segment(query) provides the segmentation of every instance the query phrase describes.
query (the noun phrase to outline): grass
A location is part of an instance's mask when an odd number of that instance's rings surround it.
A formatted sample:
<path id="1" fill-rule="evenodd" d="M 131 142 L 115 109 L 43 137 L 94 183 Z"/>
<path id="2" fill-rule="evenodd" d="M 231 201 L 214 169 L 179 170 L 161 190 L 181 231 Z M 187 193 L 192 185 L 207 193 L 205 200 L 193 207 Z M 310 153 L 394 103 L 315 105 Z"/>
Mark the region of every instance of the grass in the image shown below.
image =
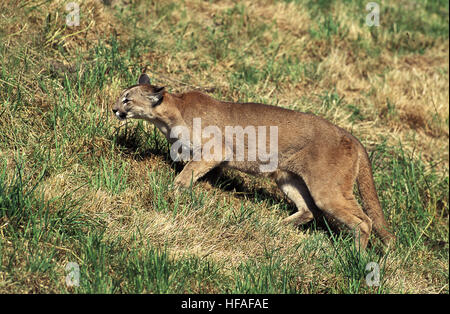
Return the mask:
<path id="1" fill-rule="evenodd" d="M 64 0 L 37 1 L 7 0 L 0 4 L 0 288 L 3 293 L 449 293 L 448 156 L 449 115 L 448 106 L 448 5 L 446 1 L 380 2 L 380 27 L 365 26 L 365 1 L 185 1 L 80 1 L 80 27 L 66 27 Z M 256 101 L 320 115 L 354 133 L 367 147 L 373 164 L 375 181 L 386 218 L 396 231 L 397 244 L 386 254 L 375 237 L 366 253 L 356 252 L 349 233 L 337 231 L 322 219 L 298 228 L 281 226 L 280 221 L 296 209 L 270 182 L 231 171 L 213 172 L 177 197 L 170 192 L 173 179 L 183 166 L 170 160 L 168 141 L 155 129 L 142 121 L 118 122 L 109 108 L 123 88 L 133 84 L 144 67 L 154 82 L 173 92 L 200 89 L 217 98 L 232 101 Z M 72 262 L 79 264 L 79 286 L 68 286 L 66 265 Z M 368 263 L 379 265 L 380 285 L 367 286 Z"/>

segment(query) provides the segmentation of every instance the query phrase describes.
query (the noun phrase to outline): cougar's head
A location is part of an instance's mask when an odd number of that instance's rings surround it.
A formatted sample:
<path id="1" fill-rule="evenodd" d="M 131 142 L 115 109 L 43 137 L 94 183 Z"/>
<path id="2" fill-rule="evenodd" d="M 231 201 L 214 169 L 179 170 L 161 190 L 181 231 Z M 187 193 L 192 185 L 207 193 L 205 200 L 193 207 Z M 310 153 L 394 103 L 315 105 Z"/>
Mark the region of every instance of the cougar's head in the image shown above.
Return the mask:
<path id="1" fill-rule="evenodd" d="M 141 74 L 138 81 L 138 84 L 130 87 L 124 90 L 112 108 L 114 115 L 120 120 L 132 118 L 141 119 L 155 119 L 155 111 L 158 105 L 160 105 L 163 100 L 164 87 L 160 87 L 152 85 L 151 86 L 149 77 L 145 74 Z"/>

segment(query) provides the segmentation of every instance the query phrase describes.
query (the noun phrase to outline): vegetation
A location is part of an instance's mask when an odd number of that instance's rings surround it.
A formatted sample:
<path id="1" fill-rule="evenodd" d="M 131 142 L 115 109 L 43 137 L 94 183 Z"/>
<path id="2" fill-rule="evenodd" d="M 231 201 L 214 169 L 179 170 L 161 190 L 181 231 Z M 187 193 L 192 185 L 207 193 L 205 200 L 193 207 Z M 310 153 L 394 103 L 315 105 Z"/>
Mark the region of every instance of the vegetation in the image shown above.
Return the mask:
<path id="1" fill-rule="evenodd" d="M 447 1 L 380 1 L 380 27 L 365 25 L 365 1 L 273 1 L 202 1 L 76 0 L 80 5 L 80 26 L 66 25 L 66 0 L 2 0 L 0 8 L 0 293 L 449 293 L 449 175 L 449 6 Z M 183 166 L 170 160 L 166 139 L 152 126 L 141 121 L 120 122 L 111 114 L 111 106 L 122 89 L 135 83 L 144 67 L 154 82 L 174 93 L 198 88 L 222 100 L 260 102 L 317 114 L 349 130 L 363 142 L 371 156 L 377 188 L 387 220 L 396 229 L 397 245 L 386 253 L 375 237 L 366 253 L 355 252 L 349 235 L 320 220 L 298 228 L 281 226 L 280 221 L 295 210 L 295 206 L 283 196 L 271 182 L 233 171 L 213 172 L 180 196 L 170 194 L 171 182 Z M 378 286 L 366 285 L 367 263 L 377 262 L 382 277 Z M 79 286 L 66 285 L 68 262 L 79 264 Z"/>

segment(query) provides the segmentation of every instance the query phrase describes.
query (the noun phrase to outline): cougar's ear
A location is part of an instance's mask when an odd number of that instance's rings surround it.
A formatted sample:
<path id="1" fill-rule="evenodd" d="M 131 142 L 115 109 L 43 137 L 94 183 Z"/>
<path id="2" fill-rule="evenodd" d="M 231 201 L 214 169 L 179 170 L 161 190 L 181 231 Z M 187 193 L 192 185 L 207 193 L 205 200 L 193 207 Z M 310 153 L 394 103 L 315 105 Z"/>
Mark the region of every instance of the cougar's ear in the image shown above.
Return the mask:
<path id="1" fill-rule="evenodd" d="M 150 84 L 150 79 L 147 74 L 143 73 L 144 74 L 141 74 L 138 80 L 138 84 Z"/>
<path id="2" fill-rule="evenodd" d="M 163 98 L 163 93 L 164 87 L 155 87 L 153 91 L 155 91 L 147 96 L 147 97 L 150 101 L 153 108 L 154 107 L 158 105 L 162 102 Z"/>

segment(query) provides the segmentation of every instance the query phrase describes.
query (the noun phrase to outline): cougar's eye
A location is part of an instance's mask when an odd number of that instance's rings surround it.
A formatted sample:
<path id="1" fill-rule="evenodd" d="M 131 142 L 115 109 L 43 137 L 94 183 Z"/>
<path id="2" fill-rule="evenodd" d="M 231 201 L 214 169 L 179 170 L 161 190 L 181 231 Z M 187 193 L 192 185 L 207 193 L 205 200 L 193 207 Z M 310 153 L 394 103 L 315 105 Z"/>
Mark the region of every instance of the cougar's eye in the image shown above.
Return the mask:
<path id="1" fill-rule="evenodd" d="M 125 104 L 129 102 L 131 100 L 128 99 L 129 93 L 128 93 L 125 95 L 124 96 L 122 100 L 123 104 Z"/>

